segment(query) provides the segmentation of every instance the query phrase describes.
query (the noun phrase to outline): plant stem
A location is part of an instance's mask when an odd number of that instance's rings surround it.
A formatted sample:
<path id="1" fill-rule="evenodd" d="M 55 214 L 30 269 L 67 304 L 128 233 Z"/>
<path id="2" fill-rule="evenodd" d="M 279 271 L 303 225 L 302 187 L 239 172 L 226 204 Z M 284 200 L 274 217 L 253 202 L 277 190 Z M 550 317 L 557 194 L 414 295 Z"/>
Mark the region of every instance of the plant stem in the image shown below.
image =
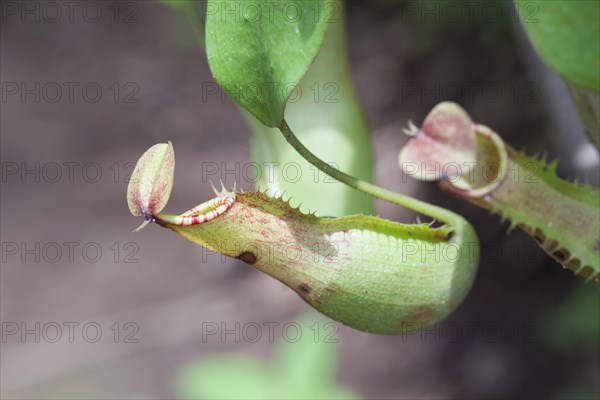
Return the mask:
<path id="1" fill-rule="evenodd" d="M 581 118 L 589 138 L 596 147 L 596 148 L 600 150 L 600 117 L 599 113 L 600 105 L 600 96 L 599 94 L 577 86 L 565 79 L 564 81 L 567 87 Z"/>
<path id="2" fill-rule="evenodd" d="M 335 179 L 355 189 L 386 201 L 403 206 L 418 212 L 451 225 L 461 224 L 463 221 L 461 217 L 450 211 L 428 203 L 383 188 L 356 178 L 341 171 L 324 162 L 315 155 L 299 141 L 285 120 L 279 128 L 286 140 L 304 159 L 323 172 Z"/>

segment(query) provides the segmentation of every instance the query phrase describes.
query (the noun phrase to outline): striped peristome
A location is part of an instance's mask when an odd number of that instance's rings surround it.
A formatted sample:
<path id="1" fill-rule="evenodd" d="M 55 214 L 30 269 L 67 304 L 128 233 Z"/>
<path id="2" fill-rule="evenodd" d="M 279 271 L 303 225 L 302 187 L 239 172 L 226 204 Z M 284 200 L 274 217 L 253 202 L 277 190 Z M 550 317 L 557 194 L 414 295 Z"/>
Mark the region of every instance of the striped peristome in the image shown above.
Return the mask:
<path id="1" fill-rule="evenodd" d="M 235 201 L 235 192 L 220 195 L 189 210 L 179 215 L 174 215 L 162 214 L 155 216 L 155 218 L 164 222 L 181 226 L 189 226 L 204 223 L 212 220 L 228 211 Z"/>

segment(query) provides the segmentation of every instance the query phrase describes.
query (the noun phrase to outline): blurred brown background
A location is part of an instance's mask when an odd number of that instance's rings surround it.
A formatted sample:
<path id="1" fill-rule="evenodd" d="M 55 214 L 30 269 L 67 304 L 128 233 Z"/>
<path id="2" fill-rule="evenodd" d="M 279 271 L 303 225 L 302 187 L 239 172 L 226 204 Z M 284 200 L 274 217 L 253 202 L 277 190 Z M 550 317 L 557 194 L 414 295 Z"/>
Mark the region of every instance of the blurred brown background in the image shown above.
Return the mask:
<path id="1" fill-rule="evenodd" d="M 289 322 L 310 308 L 290 289 L 238 261 L 223 259 L 155 226 L 132 234 L 139 221 L 130 216 L 125 202 L 126 179 L 138 157 L 152 144 L 172 140 L 177 156 L 176 178 L 168 211 L 183 210 L 211 197 L 212 192 L 198 165 L 217 165 L 223 169 L 248 162 L 250 131 L 235 105 L 216 96 L 203 96 L 203 87 L 213 79 L 189 20 L 179 12 L 152 1 L 84 1 L 72 12 L 56 1 L 63 14 L 59 18 L 41 2 L 3 2 L 0 55 L 2 94 L 0 127 L 2 168 L 1 217 L 2 266 L 0 272 L 2 336 L 0 359 L 2 398 L 171 398 L 177 395 L 173 383 L 178 370 L 189 361 L 224 352 L 239 352 L 268 360 L 274 345 L 265 337 L 256 344 L 213 336 L 203 341 L 203 323 Z M 382 337 L 339 327 L 340 354 L 337 381 L 366 398 L 597 398 L 600 394 L 600 353 L 597 335 L 600 323 L 598 290 L 556 264 L 519 230 L 506 234 L 507 225 L 481 210 L 441 193 L 435 185 L 420 184 L 402 176 L 395 157 L 407 138 L 400 132 L 410 118 L 418 124 L 435 103 L 448 99 L 461 103 L 477 121 L 493 127 L 514 147 L 561 158 L 559 173 L 570 178 L 585 176 L 598 185 L 598 153 L 589 145 L 563 84 L 536 56 L 517 22 L 510 2 L 496 2 L 486 15 L 483 8 L 452 1 L 463 14 L 455 19 L 453 11 L 433 1 L 428 14 L 420 15 L 424 3 L 396 1 L 350 1 L 347 8 L 350 59 L 354 81 L 369 122 L 376 161 L 376 179 L 379 184 L 450 208 L 464 214 L 476 227 L 483 246 L 482 263 L 473 290 L 456 313 L 432 332 L 404 337 Z M 379 216 L 409 223 L 413 215 L 393 206 L 377 202 Z M 454 341 L 444 334 L 449 323 L 459 327 L 462 336 Z M 245 177 L 234 173 L 223 177 L 229 186 Z M 63 334 L 56 339 L 56 324 Z"/>

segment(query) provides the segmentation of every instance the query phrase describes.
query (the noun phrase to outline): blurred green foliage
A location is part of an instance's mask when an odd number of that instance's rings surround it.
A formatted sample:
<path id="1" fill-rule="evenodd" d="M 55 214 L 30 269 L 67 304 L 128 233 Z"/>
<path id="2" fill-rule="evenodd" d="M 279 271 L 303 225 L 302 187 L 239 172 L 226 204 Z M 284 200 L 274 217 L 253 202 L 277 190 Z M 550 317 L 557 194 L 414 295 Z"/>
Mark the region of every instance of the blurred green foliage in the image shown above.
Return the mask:
<path id="1" fill-rule="evenodd" d="M 545 61 L 549 65 L 565 78 L 578 86 L 600 93 L 600 22 L 600 1 L 592 0 L 553 1 L 543 0 L 517 0 L 516 5 L 523 14 L 524 10 L 534 10 L 529 12 L 529 17 L 521 19 L 537 49 Z"/>
<path id="2" fill-rule="evenodd" d="M 543 335 L 545 345 L 551 347 L 553 352 L 560 354 L 561 364 L 572 375 L 561 389 L 552 395 L 553 399 L 589 400 L 598 398 L 598 375 L 600 347 L 600 293 L 596 285 L 585 284 L 578 282 L 571 290 L 565 299 L 555 308 L 547 309 L 542 317 Z"/>
<path id="3" fill-rule="evenodd" d="M 333 338 L 329 339 L 323 335 L 322 327 L 329 321 L 317 313 L 303 315 L 297 322 L 301 334 L 298 340 L 293 339 L 280 341 L 276 347 L 276 352 L 272 361 L 268 363 L 239 353 L 206 357 L 197 360 L 186 366 L 177 374 L 175 382 L 177 394 L 184 399 L 346 399 L 350 400 L 360 398 L 357 394 L 335 382 L 334 375 L 338 361 L 337 340 Z M 315 330 L 315 323 L 319 328 Z"/>
<path id="4" fill-rule="evenodd" d="M 205 20 L 207 1 L 205 0 L 158 0 L 158 2 L 163 4 L 180 12 L 189 18 L 197 36 L 202 48 L 205 46 Z"/>
<path id="5" fill-rule="evenodd" d="M 556 309 L 552 309 L 552 312 L 544 317 L 546 322 L 542 325 L 550 328 L 543 334 L 549 344 L 565 349 L 569 349 L 573 347 L 596 347 L 596 353 L 600 350 L 598 341 L 600 337 L 600 294 L 597 286 L 587 285 L 578 282 L 574 287 L 569 295 Z"/>

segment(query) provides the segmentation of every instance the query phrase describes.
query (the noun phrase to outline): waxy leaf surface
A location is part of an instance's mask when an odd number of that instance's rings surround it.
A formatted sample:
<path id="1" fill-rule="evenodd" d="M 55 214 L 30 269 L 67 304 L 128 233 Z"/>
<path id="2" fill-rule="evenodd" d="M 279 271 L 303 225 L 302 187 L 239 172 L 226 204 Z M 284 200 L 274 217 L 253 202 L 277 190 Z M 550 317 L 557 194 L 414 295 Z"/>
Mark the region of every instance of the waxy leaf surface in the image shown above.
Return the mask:
<path id="1" fill-rule="evenodd" d="M 208 1 L 206 25 L 206 51 L 211 70 L 216 80 L 235 102 L 247 110 L 261 122 L 270 127 L 279 127 L 282 122 L 287 99 L 306 72 L 316 56 L 322 44 L 328 20 L 334 18 L 327 11 L 332 2 L 311 0 L 277 0 L 265 2 L 253 2 L 251 7 L 247 7 L 243 1 L 235 0 Z"/>

